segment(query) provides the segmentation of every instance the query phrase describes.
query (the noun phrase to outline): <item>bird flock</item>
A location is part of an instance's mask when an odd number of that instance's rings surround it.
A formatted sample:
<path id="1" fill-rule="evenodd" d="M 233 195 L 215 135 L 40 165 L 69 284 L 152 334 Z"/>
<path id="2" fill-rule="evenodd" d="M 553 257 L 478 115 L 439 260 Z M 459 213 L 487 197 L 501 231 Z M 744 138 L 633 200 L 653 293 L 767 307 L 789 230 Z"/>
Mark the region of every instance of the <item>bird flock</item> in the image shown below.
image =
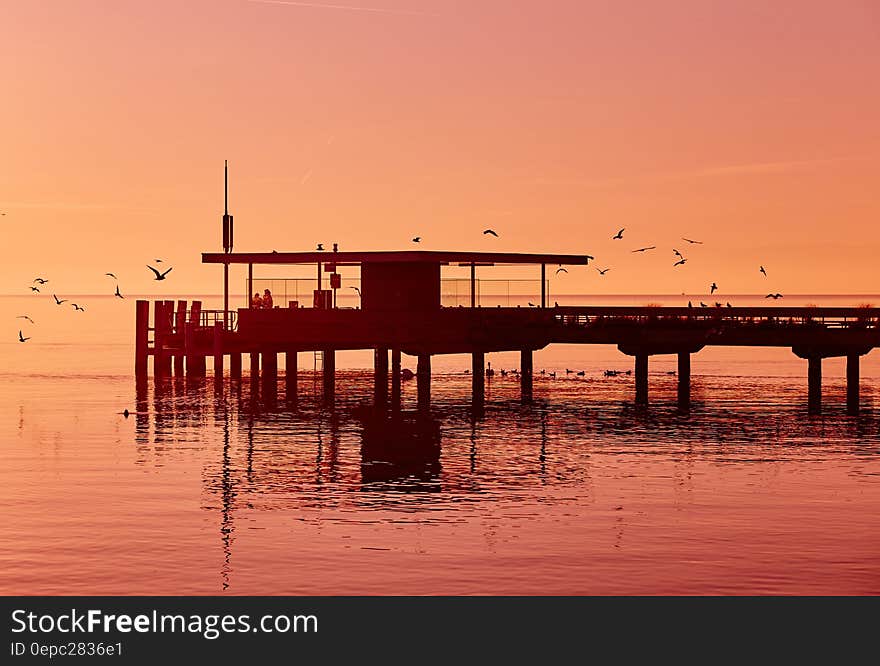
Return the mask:
<path id="1" fill-rule="evenodd" d="M 73 302 L 67 298 L 60 298 L 54 291 L 51 295 L 55 305 L 60 306 L 67 304 L 76 312 L 85 313 L 86 309 L 85 304 Z M 33 279 L 29 288 L 32 294 L 42 294 L 44 288 L 48 292 L 46 285 L 50 285 L 50 279 L 39 276 Z M 106 272 L 104 276 L 113 279 L 115 283 L 115 289 L 112 295 L 117 299 L 124 299 L 116 274 L 112 272 Z M 160 281 L 165 280 L 172 267 L 164 271 L 160 271 L 151 265 L 146 266 L 154 275 L 154 280 Z M 18 342 L 24 343 L 32 339 L 31 335 L 24 335 L 23 329 L 18 330 Z M 36 322 L 27 314 L 16 315 L 16 319 L 26 320 L 31 326 L 36 326 Z M 154 259 L 155 263 L 162 263 L 162 259 Z"/>

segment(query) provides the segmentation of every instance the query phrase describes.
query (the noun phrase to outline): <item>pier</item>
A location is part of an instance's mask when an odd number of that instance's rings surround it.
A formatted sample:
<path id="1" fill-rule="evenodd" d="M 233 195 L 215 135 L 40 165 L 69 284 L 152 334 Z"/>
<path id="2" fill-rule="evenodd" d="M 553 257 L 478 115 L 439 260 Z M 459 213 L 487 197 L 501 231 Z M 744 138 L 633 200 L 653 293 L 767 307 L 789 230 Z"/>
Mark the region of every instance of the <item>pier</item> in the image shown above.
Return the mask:
<path id="1" fill-rule="evenodd" d="M 665 354 L 677 355 L 678 406 L 688 410 L 691 399 L 691 356 L 708 346 L 785 347 L 806 361 L 808 410 L 813 413 L 821 412 L 822 359 L 846 357 L 846 409 L 851 415 L 859 412 L 860 357 L 880 344 L 880 308 L 763 307 L 606 307 L 549 305 L 546 266 L 586 265 L 591 257 L 579 255 L 410 251 L 369 252 L 231 253 L 203 253 L 203 263 L 224 266 L 224 310 L 203 310 L 200 301 L 137 301 L 135 369 L 138 380 L 147 378 L 150 356 L 156 378 L 178 375 L 206 377 L 206 358 L 212 357 L 215 383 L 242 381 L 242 355 L 248 355 L 251 387 L 273 401 L 278 391 L 278 354 L 284 354 L 284 384 L 288 403 L 297 402 L 297 352 L 312 352 L 321 360 L 323 399 L 332 405 L 336 390 L 335 353 L 341 350 L 374 350 L 374 400 L 377 407 L 400 410 L 401 354 L 417 358 L 418 409 L 429 410 L 431 401 L 431 358 L 441 354 L 471 354 L 472 403 L 479 408 L 485 401 L 485 354 L 492 352 L 520 352 L 521 397 L 526 403 L 533 398 L 533 353 L 553 343 L 614 345 L 633 360 L 636 405 L 647 406 L 650 394 L 648 376 L 650 357 Z M 248 294 L 254 294 L 254 267 L 311 266 L 316 269 L 309 307 L 299 299 L 276 302 L 271 309 L 250 307 L 229 308 L 229 270 L 235 265 L 246 267 Z M 497 265 L 533 267 L 539 285 L 532 307 L 482 307 L 478 294 L 478 275 Z M 470 279 L 464 279 L 460 302 L 443 305 L 441 270 L 448 266 L 469 268 Z M 359 306 L 337 307 L 342 272 L 359 274 Z"/>

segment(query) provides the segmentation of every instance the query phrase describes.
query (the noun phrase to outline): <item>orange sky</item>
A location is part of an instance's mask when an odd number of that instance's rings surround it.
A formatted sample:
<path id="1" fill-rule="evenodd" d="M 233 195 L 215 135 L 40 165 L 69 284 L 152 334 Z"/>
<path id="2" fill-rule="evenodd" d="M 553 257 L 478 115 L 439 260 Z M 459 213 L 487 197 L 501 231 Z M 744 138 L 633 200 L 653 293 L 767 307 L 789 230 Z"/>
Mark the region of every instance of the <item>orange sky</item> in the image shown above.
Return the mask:
<path id="1" fill-rule="evenodd" d="M 553 283 L 553 293 L 702 292 L 714 280 L 728 293 L 775 291 L 797 293 L 880 292 L 876 259 L 880 245 L 880 7 L 873 1 L 734 1 L 328 0 L 329 7 L 242 0 L 0 0 L 0 206 L 4 243 L 0 291 L 24 294 L 34 275 L 43 274 L 64 294 L 107 290 L 105 271 L 116 272 L 128 294 L 151 289 L 146 263 L 158 256 L 174 267 L 172 289 L 186 293 L 218 289 L 220 271 L 200 264 L 199 252 L 219 250 L 223 158 L 230 159 L 237 250 L 303 250 L 338 241 L 342 249 L 409 249 L 412 235 L 423 236 L 422 249 L 588 252 L 611 271 L 601 279 L 593 269 L 576 269 Z M 689 257 L 687 265 L 673 269 L 673 246 Z M 632 255 L 629 249 L 657 244 L 654 254 Z M 681 235 L 704 240 L 706 245 L 682 247 Z M 609 240 L 619 227 L 627 227 L 623 242 Z M 485 227 L 499 230 L 499 240 L 481 235 Z"/>

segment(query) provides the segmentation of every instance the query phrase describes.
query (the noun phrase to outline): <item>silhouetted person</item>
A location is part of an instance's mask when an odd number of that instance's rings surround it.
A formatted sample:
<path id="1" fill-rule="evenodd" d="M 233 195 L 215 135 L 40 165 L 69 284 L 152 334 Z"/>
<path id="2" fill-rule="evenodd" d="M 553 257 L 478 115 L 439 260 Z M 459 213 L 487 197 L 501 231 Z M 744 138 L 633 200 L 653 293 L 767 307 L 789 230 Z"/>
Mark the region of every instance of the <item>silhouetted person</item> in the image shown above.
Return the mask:
<path id="1" fill-rule="evenodd" d="M 257 291 L 254 295 L 251 302 L 251 309 L 258 309 L 262 308 L 263 303 L 260 295 Z"/>
<path id="2" fill-rule="evenodd" d="M 262 307 L 266 309 L 273 309 L 273 299 L 270 291 L 267 287 L 264 291 L 262 298 Z"/>

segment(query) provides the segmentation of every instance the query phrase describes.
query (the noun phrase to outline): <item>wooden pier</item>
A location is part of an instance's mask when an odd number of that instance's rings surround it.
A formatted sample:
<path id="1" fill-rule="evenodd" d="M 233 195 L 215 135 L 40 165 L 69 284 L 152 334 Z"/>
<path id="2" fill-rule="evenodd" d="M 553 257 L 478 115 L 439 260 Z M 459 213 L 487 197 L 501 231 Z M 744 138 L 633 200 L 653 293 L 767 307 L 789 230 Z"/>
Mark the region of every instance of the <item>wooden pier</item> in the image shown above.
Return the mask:
<path id="1" fill-rule="evenodd" d="M 376 406 L 400 409 L 401 353 L 417 358 L 418 408 L 428 410 L 431 398 L 431 357 L 440 354 L 472 354 L 472 401 L 479 408 L 485 401 L 485 353 L 519 351 L 522 400 L 533 398 L 533 352 L 552 344 L 612 344 L 634 359 L 635 404 L 649 403 L 648 369 L 650 356 L 673 353 L 678 359 L 678 404 L 683 410 L 690 406 L 691 355 L 710 345 L 789 348 L 807 364 L 809 411 L 821 410 L 821 371 L 823 358 L 846 356 L 846 406 L 849 414 L 859 413 L 859 358 L 880 344 L 880 308 L 762 307 L 743 308 L 627 307 L 548 307 L 544 279 L 546 266 L 587 264 L 589 256 L 448 252 L 231 253 L 203 254 L 203 262 L 224 265 L 224 303 L 228 303 L 228 272 L 231 264 L 246 264 L 251 293 L 254 265 L 318 265 L 314 306 L 203 310 L 199 301 L 154 301 L 152 323 L 149 301 L 136 302 L 136 375 L 139 380 L 148 376 L 148 358 L 152 355 L 154 376 L 206 376 L 206 358 L 212 356 L 215 381 L 222 387 L 228 362 L 228 381 L 242 380 L 242 354 L 249 354 L 251 387 L 272 401 L 278 389 L 278 354 L 284 353 L 284 381 L 288 403 L 297 401 L 297 352 L 317 352 L 322 356 L 323 398 L 331 404 L 335 396 L 335 352 L 341 350 L 374 350 Z M 542 291 L 537 307 L 480 307 L 475 297 L 476 268 L 498 265 L 534 265 L 540 269 Z M 360 308 L 336 308 L 322 287 L 321 271 L 334 275 L 344 267 L 360 270 Z M 469 306 L 442 307 L 439 277 L 442 265 L 470 266 L 471 294 Z"/>

